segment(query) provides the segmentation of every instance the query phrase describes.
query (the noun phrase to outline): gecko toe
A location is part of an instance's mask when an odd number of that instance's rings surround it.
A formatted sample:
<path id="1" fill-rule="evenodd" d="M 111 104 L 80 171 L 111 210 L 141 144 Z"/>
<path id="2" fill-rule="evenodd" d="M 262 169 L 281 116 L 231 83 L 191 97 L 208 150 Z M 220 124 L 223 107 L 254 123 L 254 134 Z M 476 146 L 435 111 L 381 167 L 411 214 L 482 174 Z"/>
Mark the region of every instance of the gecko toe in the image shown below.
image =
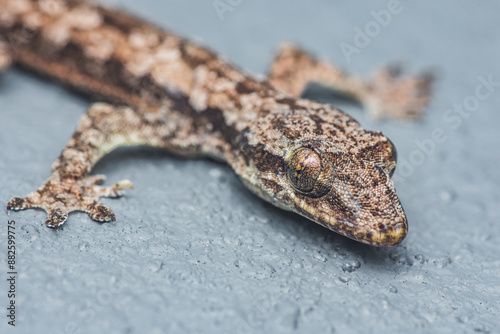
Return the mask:
<path id="1" fill-rule="evenodd" d="M 404 71 L 403 65 L 399 63 L 395 63 L 387 66 L 385 70 L 386 70 L 389 76 L 394 79 L 402 76 Z"/>
<path id="2" fill-rule="evenodd" d="M 99 222 L 106 222 L 115 221 L 116 217 L 113 211 L 102 204 L 100 203 L 93 203 L 87 211 L 91 218 L 92 219 Z"/>
<path id="3" fill-rule="evenodd" d="M 17 211 L 27 209 L 32 207 L 31 203 L 25 198 L 14 197 L 8 202 L 7 206 L 7 210 L 10 211 Z"/>
<path id="4" fill-rule="evenodd" d="M 60 226 L 65 223 L 68 218 L 68 213 L 64 212 L 62 209 L 58 208 L 55 209 L 50 211 L 47 216 L 45 223 L 47 227 L 56 228 Z"/>
<path id="5" fill-rule="evenodd" d="M 428 97 L 431 91 L 432 85 L 436 79 L 435 73 L 429 70 L 420 75 L 419 79 L 418 90 L 417 92 L 419 97 Z"/>
<path id="6" fill-rule="evenodd" d="M 104 188 L 102 192 L 102 196 L 113 198 L 121 197 L 125 193 L 125 189 L 132 189 L 134 188 L 132 183 L 128 180 L 123 180 L 119 182 L 110 187 Z"/>
<path id="7" fill-rule="evenodd" d="M 101 184 L 106 180 L 106 176 L 104 175 L 94 175 L 92 176 L 87 176 L 86 178 L 89 185 L 96 185 Z"/>
<path id="8" fill-rule="evenodd" d="M 402 75 L 400 70 L 393 67 L 389 67 L 379 72 L 375 77 L 372 83 L 370 96 L 367 100 L 367 104 L 375 117 L 379 117 L 388 116 L 403 119 L 414 119 L 419 117 L 430 101 L 430 90 L 434 77 L 433 72 L 428 71 L 416 76 L 410 76 Z"/>

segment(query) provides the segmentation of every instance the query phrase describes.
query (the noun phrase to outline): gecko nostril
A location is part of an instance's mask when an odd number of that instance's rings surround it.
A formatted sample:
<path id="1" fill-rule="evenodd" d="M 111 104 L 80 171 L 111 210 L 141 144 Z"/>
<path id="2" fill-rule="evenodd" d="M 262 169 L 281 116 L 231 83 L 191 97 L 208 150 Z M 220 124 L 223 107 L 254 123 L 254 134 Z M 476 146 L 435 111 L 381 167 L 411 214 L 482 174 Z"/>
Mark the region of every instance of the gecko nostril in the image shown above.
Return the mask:
<path id="1" fill-rule="evenodd" d="M 386 229 L 386 225 L 383 223 L 379 223 L 377 226 L 379 230 L 384 230 Z"/>

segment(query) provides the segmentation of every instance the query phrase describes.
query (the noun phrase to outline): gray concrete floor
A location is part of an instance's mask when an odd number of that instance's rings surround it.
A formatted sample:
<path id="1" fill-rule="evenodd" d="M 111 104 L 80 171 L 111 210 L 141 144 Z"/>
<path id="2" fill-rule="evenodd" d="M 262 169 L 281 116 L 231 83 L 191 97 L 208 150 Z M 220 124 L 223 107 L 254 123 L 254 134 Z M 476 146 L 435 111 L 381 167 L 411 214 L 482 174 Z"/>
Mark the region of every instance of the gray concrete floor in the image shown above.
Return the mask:
<path id="1" fill-rule="evenodd" d="M 348 60 L 340 49 L 343 42 L 354 45 L 356 26 L 362 29 L 374 19 L 372 12 L 387 9 L 391 1 L 371 1 L 369 5 L 345 1 L 233 1 L 233 8 L 219 17 L 211 1 L 147 0 L 108 1 L 181 34 L 201 41 L 249 72 L 265 73 L 278 43 L 291 40 L 354 73 L 366 75 L 381 64 L 402 60 L 416 71 L 431 65 L 439 71 L 434 100 L 425 117 L 420 122 L 372 121 L 357 107 L 342 104 L 343 109 L 369 129 L 383 131 L 397 146 L 401 162 L 396 173 L 396 186 L 410 222 L 410 233 L 402 245 L 389 249 L 379 249 L 353 242 L 300 217 L 275 208 L 254 197 L 225 166 L 211 161 L 180 159 L 156 150 L 119 150 L 101 161 L 94 172 L 108 175 L 108 184 L 130 178 L 137 188 L 118 200 L 103 200 L 117 213 L 118 221 L 113 224 L 95 224 L 85 214 L 74 213 L 59 232 L 43 227 L 44 212 L 31 210 L 2 216 L 0 269 L 6 273 L 6 223 L 9 218 L 17 222 L 18 318 L 15 330 L 8 325 L 5 315 L 0 322 L 0 333 L 440 333 L 499 333 L 500 283 L 499 166 L 500 85 L 484 86 L 484 80 L 500 81 L 500 27 L 498 19 L 500 3 L 492 1 L 400 1 L 400 11 Z M 0 202 L 3 207 L 11 196 L 24 195 L 38 187 L 48 177 L 51 165 L 66 143 L 90 102 L 49 82 L 13 68 L 0 78 Z M 307 96 L 336 104 L 332 93 L 312 88 Z M 0 305 L 4 312 L 7 305 L 7 286 L 4 273 L 0 282 Z M 432 141 L 434 131 L 444 132 L 444 141 Z M 455 110 L 465 104 L 462 115 Z"/>

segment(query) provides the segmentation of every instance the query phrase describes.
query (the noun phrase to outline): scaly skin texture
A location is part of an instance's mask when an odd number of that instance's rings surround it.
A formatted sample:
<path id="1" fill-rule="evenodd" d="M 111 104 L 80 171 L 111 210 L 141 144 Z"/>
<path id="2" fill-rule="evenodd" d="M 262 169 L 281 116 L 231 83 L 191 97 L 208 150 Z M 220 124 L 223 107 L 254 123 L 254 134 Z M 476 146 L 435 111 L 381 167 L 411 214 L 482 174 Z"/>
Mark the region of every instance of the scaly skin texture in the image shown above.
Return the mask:
<path id="1" fill-rule="evenodd" d="M 102 156 L 119 146 L 149 145 L 187 156 L 208 156 L 226 161 L 253 192 L 278 207 L 295 212 L 347 237 L 376 246 L 392 246 L 401 242 L 407 234 L 407 220 L 390 178 L 396 166 L 395 149 L 390 141 L 379 132 L 366 131 L 352 118 L 331 106 L 297 98 L 298 91 L 307 81 L 316 80 L 334 86 L 366 103 L 377 114 L 384 113 L 404 117 L 415 116 L 427 102 L 425 78 L 397 80 L 384 71 L 371 83 L 354 80 L 329 67 L 332 75 L 325 77 L 324 65 L 298 49 L 286 47 L 273 66 L 269 82 L 257 80 L 241 72 L 209 51 L 124 13 L 80 0 L 0 0 L 0 69 L 7 67 L 11 61 L 78 89 L 96 99 L 107 102 L 94 104 L 83 117 L 74 135 L 53 166 L 51 177 L 40 189 L 22 198 L 13 198 L 8 204 L 8 211 L 42 207 L 48 214 L 46 226 L 57 227 L 66 221 L 70 211 L 85 211 L 96 221 L 115 221 L 115 214 L 98 200 L 101 196 L 116 197 L 133 184 L 126 180 L 110 187 L 97 186 L 105 177 L 88 175 Z M 313 76 L 305 78 L 303 72 L 292 72 L 297 63 L 307 63 Z M 297 84 L 291 84 L 294 76 Z"/>

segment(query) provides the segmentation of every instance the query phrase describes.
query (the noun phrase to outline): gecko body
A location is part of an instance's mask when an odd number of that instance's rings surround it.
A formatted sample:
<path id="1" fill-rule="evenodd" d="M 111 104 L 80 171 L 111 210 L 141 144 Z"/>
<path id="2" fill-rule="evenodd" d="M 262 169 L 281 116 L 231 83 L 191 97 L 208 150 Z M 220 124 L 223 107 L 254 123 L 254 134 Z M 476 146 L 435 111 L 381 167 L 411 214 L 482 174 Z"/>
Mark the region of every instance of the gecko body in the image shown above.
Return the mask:
<path id="1" fill-rule="evenodd" d="M 242 72 L 212 52 L 125 13 L 81 0 L 0 0 L 0 69 L 14 62 L 79 90 L 104 103 L 95 103 L 83 117 L 69 143 L 54 164 L 49 180 L 29 196 L 9 200 L 8 211 L 42 207 L 47 213 L 46 225 L 56 228 L 66 221 L 70 211 L 85 211 L 96 221 L 114 221 L 115 214 L 99 201 L 101 196 L 118 197 L 133 184 L 126 180 L 109 187 L 98 186 L 105 177 L 89 175 L 93 166 L 107 153 L 119 146 L 149 145 L 187 156 L 207 156 L 227 162 L 250 190 L 280 208 L 295 212 L 347 237 L 376 246 L 392 246 L 401 242 L 407 234 L 407 220 L 391 179 L 396 165 L 396 151 L 390 140 L 380 133 L 362 129 L 357 121 L 332 106 L 298 98 L 308 81 L 317 81 L 337 89 L 361 101 L 376 115 L 414 117 L 427 102 L 427 78 L 394 78 L 389 71 L 383 71 L 369 84 L 349 77 L 327 64 L 318 61 L 299 49 L 289 46 L 282 49 L 271 69 L 269 80 L 260 81 Z"/>

